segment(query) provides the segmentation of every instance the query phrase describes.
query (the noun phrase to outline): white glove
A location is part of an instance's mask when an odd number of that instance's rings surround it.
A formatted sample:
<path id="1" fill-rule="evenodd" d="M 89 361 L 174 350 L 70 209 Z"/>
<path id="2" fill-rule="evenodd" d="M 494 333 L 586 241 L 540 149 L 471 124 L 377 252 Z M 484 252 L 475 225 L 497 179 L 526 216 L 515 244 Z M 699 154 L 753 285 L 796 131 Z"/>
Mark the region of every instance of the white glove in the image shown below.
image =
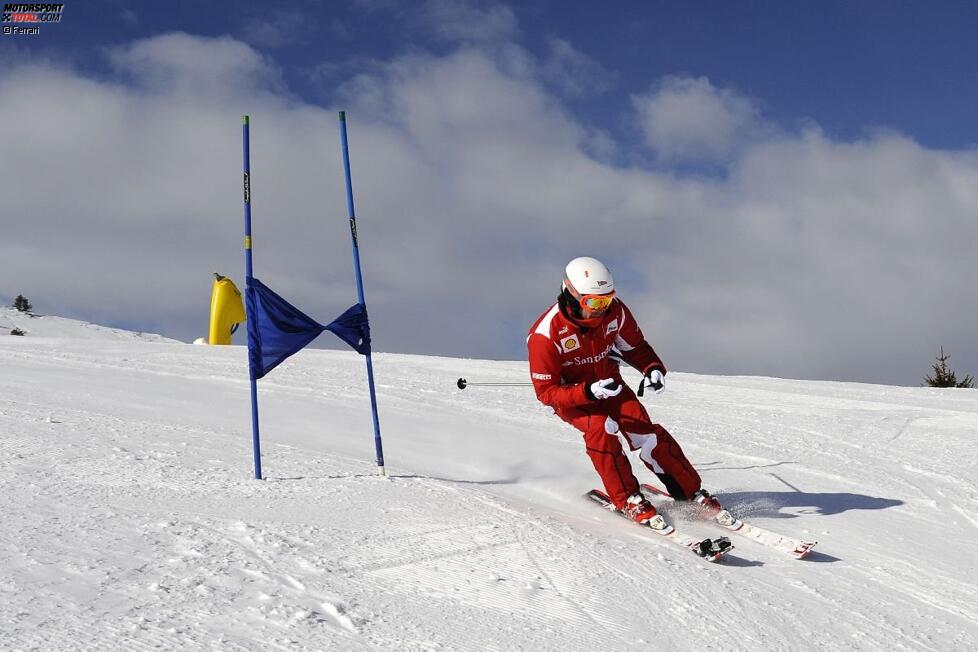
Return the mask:
<path id="1" fill-rule="evenodd" d="M 654 393 L 659 394 L 663 392 L 665 388 L 664 385 L 664 375 L 660 370 L 656 369 L 649 372 L 646 377 L 647 385 Z"/>
<path id="2" fill-rule="evenodd" d="M 593 383 L 589 387 L 588 392 L 594 399 L 601 400 L 616 396 L 623 390 L 623 384 L 611 378 L 607 378 Z"/>

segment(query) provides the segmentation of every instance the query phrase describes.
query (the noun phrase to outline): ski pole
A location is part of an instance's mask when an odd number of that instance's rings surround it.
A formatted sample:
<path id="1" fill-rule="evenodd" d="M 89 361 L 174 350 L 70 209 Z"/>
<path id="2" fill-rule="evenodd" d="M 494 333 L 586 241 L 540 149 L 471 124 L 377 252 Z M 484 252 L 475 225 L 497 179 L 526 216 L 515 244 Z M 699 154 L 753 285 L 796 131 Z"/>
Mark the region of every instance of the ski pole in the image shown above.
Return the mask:
<path id="1" fill-rule="evenodd" d="M 463 378 L 459 378 L 457 382 L 457 386 L 460 390 L 464 389 L 468 386 L 532 386 L 532 383 L 505 383 L 483 382 L 469 382 Z"/>

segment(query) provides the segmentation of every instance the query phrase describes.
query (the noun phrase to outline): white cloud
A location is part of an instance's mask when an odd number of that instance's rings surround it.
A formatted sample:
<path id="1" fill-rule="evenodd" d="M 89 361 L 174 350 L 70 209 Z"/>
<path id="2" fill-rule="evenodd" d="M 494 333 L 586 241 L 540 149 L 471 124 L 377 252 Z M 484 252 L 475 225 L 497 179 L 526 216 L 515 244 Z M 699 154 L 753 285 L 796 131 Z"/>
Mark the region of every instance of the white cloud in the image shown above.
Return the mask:
<path id="1" fill-rule="evenodd" d="M 254 90 L 282 91 L 284 87 L 279 69 L 257 51 L 246 44 L 229 37 L 206 38 L 178 32 L 141 40 L 111 50 L 109 56 L 115 70 L 127 75 L 142 88 L 167 93 L 191 94 L 203 98 L 225 98 Z"/>
<path id="2" fill-rule="evenodd" d="M 664 79 L 646 95 L 633 95 L 632 99 L 646 143 L 665 162 L 723 163 L 732 160 L 745 139 L 754 134 L 758 125 L 759 113 L 757 106 L 752 100 L 733 91 L 714 87 L 707 78 L 672 76 Z"/>
<path id="3" fill-rule="evenodd" d="M 737 164 L 733 177 L 690 204 L 667 258 L 670 282 L 688 289 L 684 292 L 668 292 L 669 321 L 659 325 L 673 331 L 686 327 L 683 357 L 710 359 L 745 373 L 777 373 L 788 376 L 873 379 L 914 384 L 941 342 L 953 340 L 971 366 L 978 362 L 978 348 L 965 333 L 978 325 L 978 306 L 967 298 L 978 277 L 968 264 L 970 243 L 978 240 L 978 223 L 971 217 L 978 206 L 978 157 L 927 150 L 905 138 L 886 134 L 856 143 L 839 143 L 811 133 L 754 147 Z"/>
<path id="4" fill-rule="evenodd" d="M 125 8 L 120 11 L 120 16 L 122 19 L 128 26 L 133 27 L 137 26 L 139 23 L 139 19 L 138 15 L 135 11 L 130 8 Z"/>
<path id="5" fill-rule="evenodd" d="M 613 75 L 598 62 L 577 49 L 568 40 L 552 37 L 547 40 L 548 55 L 540 68 L 544 79 L 553 84 L 567 96 L 572 97 L 600 94 L 611 87 Z"/>
<path id="6" fill-rule="evenodd" d="M 897 134 L 879 134 L 855 143 L 837 143 L 814 130 L 800 135 L 776 133 L 732 147 L 725 180 L 684 179 L 639 169 L 616 168 L 588 156 L 594 136 L 570 115 L 517 55 L 463 48 L 448 56 L 403 56 L 347 82 L 342 94 L 349 117 L 350 143 L 366 288 L 377 350 L 475 357 L 520 357 L 527 326 L 556 294 L 563 264 L 576 254 L 604 257 L 616 272 L 623 297 L 639 315 L 671 369 L 917 383 L 943 344 L 961 373 L 978 371 L 978 305 L 969 247 L 978 237 L 978 154 L 929 150 Z M 27 294 L 39 310 L 145 328 L 189 340 L 205 333 L 212 270 L 242 281 L 240 113 L 251 113 L 256 274 L 314 316 L 327 321 L 354 302 L 336 111 L 282 98 L 275 65 L 241 42 L 177 34 L 135 43 L 115 52 L 113 60 L 136 84 L 111 83 L 47 65 L 16 65 L 0 71 L 0 120 L 30 132 L 31 139 L 9 139 L 0 158 L 0 189 L 6 206 L 0 216 L 0 295 Z"/>
<path id="7" fill-rule="evenodd" d="M 513 12 L 508 6 L 494 3 L 476 3 L 465 0 L 427 0 L 417 11 L 415 18 L 421 24 L 427 25 L 435 36 L 449 42 L 491 42 L 511 40 L 518 32 L 518 22 Z"/>
<path id="8" fill-rule="evenodd" d="M 449 44 L 488 45 L 509 42 L 519 34 L 518 20 L 510 7 L 494 2 L 480 2 L 473 0 L 430 0 L 406 2 L 402 0 L 356 0 L 355 4 L 364 10 L 391 13 L 402 26 L 433 39 Z"/>
<path id="9" fill-rule="evenodd" d="M 306 11 L 282 9 L 270 10 L 264 7 L 261 12 L 253 15 L 249 15 L 243 20 L 240 32 L 243 40 L 253 45 L 268 48 L 280 48 L 298 42 L 305 41 L 317 28 L 316 22 L 311 13 Z M 342 26 L 334 20 L 331 24 L 331 36 L 343 33 Z"/>

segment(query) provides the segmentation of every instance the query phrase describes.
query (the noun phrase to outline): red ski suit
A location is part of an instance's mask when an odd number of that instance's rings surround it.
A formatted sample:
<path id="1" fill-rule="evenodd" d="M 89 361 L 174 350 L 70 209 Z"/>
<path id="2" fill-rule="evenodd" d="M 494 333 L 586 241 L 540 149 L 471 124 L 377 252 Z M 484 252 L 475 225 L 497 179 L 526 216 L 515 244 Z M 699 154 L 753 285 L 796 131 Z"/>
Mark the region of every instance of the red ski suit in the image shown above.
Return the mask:
<path id="1" fill-rule="evenodd" d="M 529 332 L 527 342 L 531 377 L 538 400 L 554 409 L 556 414 L 583 433 L 587 453 L 603 482 L 605 490 L 617 507 L 621 508 L 629 496 L 639 490 L 639 486 L 618 437 L 622 435 L 646 466 L 661 479 L 669 493 L 679 499 L 688 498 L 701 487 L 700 477 L 684 455 L 679 445 L 661 425 L 653 423 L 631 389 L 626 385 L 617 396 L 602 400 L 590 399 L 585 390 L 590 384 L 601 379 L 612 378 L 622 382 L 618 364 L 607 356 L 614 345 L 629 364 L 645 373 L 656 368 L 666 373 L 664 364 L 646 340 L 630 311 L 620 299 L 616 299 L 598 324 L 593 327 L 586 327 L 573 320 L 559 301 L 536 320 Z"/>

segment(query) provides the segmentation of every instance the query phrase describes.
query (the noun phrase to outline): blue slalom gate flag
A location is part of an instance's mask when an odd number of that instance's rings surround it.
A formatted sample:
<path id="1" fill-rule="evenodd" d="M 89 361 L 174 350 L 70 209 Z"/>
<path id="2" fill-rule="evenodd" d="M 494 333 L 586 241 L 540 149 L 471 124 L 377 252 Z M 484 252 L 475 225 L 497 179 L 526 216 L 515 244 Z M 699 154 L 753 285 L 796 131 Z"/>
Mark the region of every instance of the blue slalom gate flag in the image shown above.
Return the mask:
<path id="1" fill-rule="evenodd" d="M 366 307 L 359 303 L 353 305 L 331 323 L 325 327 L 343 340 L 361 355 L 369 355 L 371 351 L 370 330 Z"/>
<path id="2" fill-rule="evenodd" d="M 324 326 L 302 312 L 254 277 L 247 278 L 246 299 L 249 358 L 249 365 L 254 378 L 260 379 L 286 359 L 307 345 L 325 330 L 330 330 L 360 353 L 366 356 L 370 351 L 370 336 L 366 308 L 361 304 L 355 304 L 334 321 Z"/>

